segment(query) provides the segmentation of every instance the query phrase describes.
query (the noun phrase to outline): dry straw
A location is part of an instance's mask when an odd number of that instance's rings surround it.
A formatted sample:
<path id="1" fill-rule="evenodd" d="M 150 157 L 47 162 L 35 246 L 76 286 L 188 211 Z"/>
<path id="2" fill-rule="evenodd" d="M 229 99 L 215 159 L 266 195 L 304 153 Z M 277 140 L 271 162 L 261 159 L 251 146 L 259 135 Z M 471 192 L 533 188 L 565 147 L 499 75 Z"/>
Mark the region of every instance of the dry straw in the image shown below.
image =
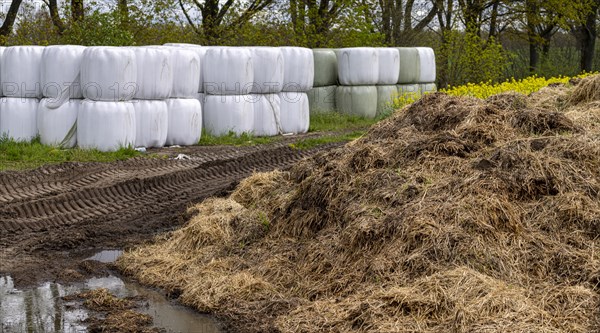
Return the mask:
<path id="1" fill-rule="evenodd" d="M 289 170 L 255 175 L 242 182 L 230 199 L 210 199 L 194 208 L 199 212 L 187 226 L 123 256 L 118 262 L 119 268 L 143 282 L 181 295 L 179 300 L 201 311 L 217 314 L 236 331 L 257 332 L 597 332 L 600 328 L 600 194 L 600 77 L 595 76 L 574 87 L 552 87 L 532 95 L 502 94 L 483 100 L 453 97 L 438 93 L 427 96 L 373 127 L 366 136 L 344 147 L 303 161 Z"/>

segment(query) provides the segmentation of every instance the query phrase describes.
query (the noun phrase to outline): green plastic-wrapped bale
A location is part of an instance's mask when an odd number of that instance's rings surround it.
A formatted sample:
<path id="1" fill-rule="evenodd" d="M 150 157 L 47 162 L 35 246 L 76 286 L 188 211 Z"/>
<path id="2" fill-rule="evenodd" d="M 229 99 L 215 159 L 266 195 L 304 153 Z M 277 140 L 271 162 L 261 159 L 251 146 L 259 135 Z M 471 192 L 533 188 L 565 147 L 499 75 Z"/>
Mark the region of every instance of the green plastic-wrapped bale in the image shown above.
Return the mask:
<path id="1" fill-rule="evenodd" d="M 377 114 L 377 90 L 376 86 L 338 86 L 336 92 L 336 108 L 340 113 L 367 118 L 374 118 Z"/>
<path id="2" fill-rule="evenodd" d="M 421 86 L 418 84 L 402 84 L 396 86 L 398 90 L 398 94 L 401 96 L 408 95 L 418 96 L 417 97 L 421 96 Z"/>
<path id="3" fill-rule="evenodd" d="M 429 93 L 438 91 L 437 90 L 437 87 L 435 83 L 425 83 L 419 85 L 421 94 Z"/>
<path id="4" fill-rule="evenodd" d="M 400 69 L 398 83 L 401 84 L 417 83 L 419 79 L 420 75 L 420 59 L 419 52 L 417 48 L 398 48 L 400 55 Z"/>
<path id="5" fill-rule="evenodd" d="M 336 101 L 335 99 L 337 86 L 333 85 L 334 86 L 316 87 L 307 92 L 309 102 L 310 110 L 310 114 L 327 113 L 336 111 Z"/>
<path id="6" fill-rule="evenodd" d="M 314 65 L 314 78 L 313 87 L 323 87 L 327 86 L 336 85 L 338 80 L 338 66 L 336 52 L 332 49 L 313 49 Z"/>
<path id="7" fill-rule="evenodd" d="M 377 116 L 387 113 L 391 112 L 393 108 L 393 100 L 398 97 L 398 89 L 396 85 L 382 85 L 376 87 L 377 91 L 377 100 L 378 98 L 377 107 Z"/>

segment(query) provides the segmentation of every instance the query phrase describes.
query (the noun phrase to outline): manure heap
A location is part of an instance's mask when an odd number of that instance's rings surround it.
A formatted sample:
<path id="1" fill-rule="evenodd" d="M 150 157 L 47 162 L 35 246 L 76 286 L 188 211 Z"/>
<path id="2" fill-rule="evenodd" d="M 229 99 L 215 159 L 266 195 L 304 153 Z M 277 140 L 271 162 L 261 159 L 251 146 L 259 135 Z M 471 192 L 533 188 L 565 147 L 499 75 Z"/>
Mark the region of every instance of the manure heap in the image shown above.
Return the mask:
<path id="1" fill-rule="evenodd" d="M 593 76 L 572 87 L 548 87 L 532 95 L 502 94 L 483 100 L 453 97 L 440 93 L 430 94 L 373 127 L 365 136 L 338 149 L 304 160 L 289 170 L 259 173 L 243 181 L 229 198 L 210 199 L 191 209 L 198 211 L 186 226 L 122 256 L 117 267 L 143 282 L 178 294 L 182 302 L 201 311 L 216 314 L 240 332 L 598 332 L 600 321 L 600 76 Z"/>
<path id="2" fill-rule="evenodd" d="M 111 152 L 122 147 L 159 147 L 175 145 L 187 146 L 197 144 L 204 131 L 215 136 L 248 133 L 259 136 L 306 133 L 309 129 L 311 112 L 334 111 L 372 118 L 398 94 L 396 84 L 403 81 L 403 72 L 414 72 L 410 82 L 435 82 L 435 56 L 429 48 L 414 48 L 412 53 L 393 48 L 355 48 L 321 51 L 298 47 L 203 47 L 191 44 L 167 44 L 163 46 L 121 47 L 57 45 L 53 46 L 14 46 L 0 49 L 0 136 L 17 141 L 30 141 L 38 136 L 43 144 L 69 148 L 78 147 Z M 373 84 L 368 86 L 337 87 L 338 73 L 342 84 Z M 326 102 L 318 98 L 323 90 L 329 94 Z M 339 108 L 332 102 L 338 89 Z M 325 90 L 318 88 L 319 84 L 328 84 Z M 402 59 L 403 52 L 410 55 L 409 59 Z"/>

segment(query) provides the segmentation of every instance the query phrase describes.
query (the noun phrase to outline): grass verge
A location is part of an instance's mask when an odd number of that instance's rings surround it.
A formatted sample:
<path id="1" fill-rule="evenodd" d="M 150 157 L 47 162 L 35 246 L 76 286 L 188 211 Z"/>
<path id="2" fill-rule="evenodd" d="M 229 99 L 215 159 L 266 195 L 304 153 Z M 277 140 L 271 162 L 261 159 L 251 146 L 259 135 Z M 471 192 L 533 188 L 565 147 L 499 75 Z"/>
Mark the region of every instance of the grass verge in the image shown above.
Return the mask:
<path id="1" fill-rule="evenodd" d="M 326 136 L 315 138 L 310 138 L 301 140 L 293 144 L 289 146 L 295 149 L 304 150 L 316 147 L 322 145 L 331 143 L 344 142 L 351 141 L 358 138 L 362 136 L 366 131 L 357 130 L 359 131 L 355 131 L 338 135 Z"/>
<path id="2" fill-rule="evenodd" d="M 66 162 L 109 162 L 127 159 L 141 155 L 133 149 L 121 149 L 115 152 L 106 153 L 95 150 L 71 149 L 63 149 L 51 146 L 42 145 L 37 138 L 32 143 L 18 142 L 6 139 L 0 139 L 0 171 L 13 170 L 22 170 L 35 168 L 49 164 L 56 164 Z"/>

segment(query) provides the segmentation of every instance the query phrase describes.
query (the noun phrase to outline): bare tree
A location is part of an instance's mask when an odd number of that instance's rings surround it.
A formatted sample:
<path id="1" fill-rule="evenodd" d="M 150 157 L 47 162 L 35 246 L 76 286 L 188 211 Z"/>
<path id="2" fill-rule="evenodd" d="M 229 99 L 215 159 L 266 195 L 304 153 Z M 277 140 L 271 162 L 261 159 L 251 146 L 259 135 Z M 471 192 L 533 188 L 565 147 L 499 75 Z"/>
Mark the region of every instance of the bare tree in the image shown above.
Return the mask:
<path id="1" fill-rule="evenodd" d="M 8 11 L 5 19 L 1 27 L 0 28 L 0 36 L 8 36 L 12 31 L 16 18 L 22 2 L 22 0 L 12 0 L 11 4 Z"/>

